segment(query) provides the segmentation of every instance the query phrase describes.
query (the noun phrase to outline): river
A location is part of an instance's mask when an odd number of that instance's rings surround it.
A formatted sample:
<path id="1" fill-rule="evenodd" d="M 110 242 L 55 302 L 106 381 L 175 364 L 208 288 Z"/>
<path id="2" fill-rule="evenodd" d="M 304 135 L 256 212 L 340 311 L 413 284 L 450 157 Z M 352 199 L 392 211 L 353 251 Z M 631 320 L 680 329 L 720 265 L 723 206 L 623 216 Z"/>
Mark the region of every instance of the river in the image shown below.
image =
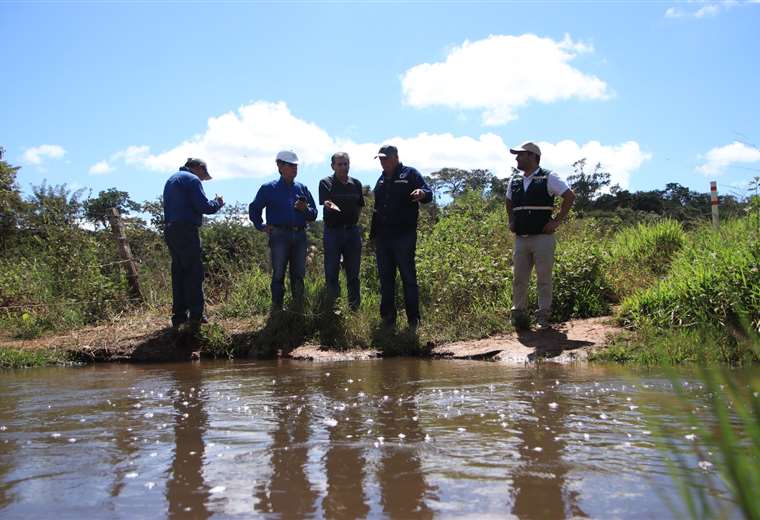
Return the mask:
<path id="1" fill-rule="evenodd" d="M 589 365 L 509 367 L 493 362 L 405 359 L 317 364 L 283 360 L 141 365 L 97 365 L 78 368 L 50 368 L 0 372 L 0 517 L 5 518 L 292 518 L 627 518 L 667 518 L 676 515 L 666 501 L 679 502 L 677 490 L 669 475 L 663 453 L 656 448 L 650 416 L 675 428 L 679 445 L 696 442 L 680 418 L 670 415 L 665 404 L 672 395 L 671 381 L 659 373 Z"/>

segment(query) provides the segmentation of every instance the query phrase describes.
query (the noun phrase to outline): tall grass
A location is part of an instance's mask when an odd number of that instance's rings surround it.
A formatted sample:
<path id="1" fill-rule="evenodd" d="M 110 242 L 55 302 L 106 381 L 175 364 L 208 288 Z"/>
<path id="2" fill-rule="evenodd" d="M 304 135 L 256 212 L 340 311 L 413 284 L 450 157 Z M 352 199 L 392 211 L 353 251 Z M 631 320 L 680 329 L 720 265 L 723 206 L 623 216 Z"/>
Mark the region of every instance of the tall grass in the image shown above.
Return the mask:
<path id="1" fill-rule="evenodd" d="M 726 222 L 717 230 L 705 225 L 695 230 L 673 262 L 667 277 L 652 287 L 631 295 L 623 303 L 620 314 L 623 321 L 636 326 L 649 322 L 659 328 L 711 326 L 733 328 L 741 319 L 748 319 L 753 330 L 760 330 L 760 213 L 752 213 L 747 218 Z"/>
<path id="2" fill-rule="evenodd" d="M 683 247 L 687 239 L 680 223 L 669 219 L 652 222 L 642 223 L 626 228 L 615 234 L 606 246 L 607 265 L 606 270 L 614 288 L 615 299 L 621 299 L 639 290 L 652 286 L 669 271 L 673 260 Z"/>
<path id="3" fill-rule="evenodd" d="M 671 475 L 680 490 L 681 507 L 673 508 L 687 511 L 691 518 L 732 518 L 737 510 L 746 519 L 760 519 L 760 419 L 760 378 L 754 373 L 747 384 L 739 384 L 731 370 L 726 368 L 701 368 L 699 373 L 708 401 L 706 406 L 699 407 L 699 413 L 695 413 L 695 404 L 693 398 L 675 376 L 671 376 L 675 393 L 675 401 L 682 423 L 687 425 L 698 441 L 692 445 L 690 456 L 686 458 L 683 451 L 674 441 L 678 436 L 658 422 L 654 423 L 659 432 L 659 447 L 668 453 L 671 464 Z M 760 335 L 754 335 L 750 349 L 760 356 Z M 733 503 L 728 505 L 720 498 L 726 489 Z M 713 478 L 713 468 L 717 473 L 718 479 Z"/>

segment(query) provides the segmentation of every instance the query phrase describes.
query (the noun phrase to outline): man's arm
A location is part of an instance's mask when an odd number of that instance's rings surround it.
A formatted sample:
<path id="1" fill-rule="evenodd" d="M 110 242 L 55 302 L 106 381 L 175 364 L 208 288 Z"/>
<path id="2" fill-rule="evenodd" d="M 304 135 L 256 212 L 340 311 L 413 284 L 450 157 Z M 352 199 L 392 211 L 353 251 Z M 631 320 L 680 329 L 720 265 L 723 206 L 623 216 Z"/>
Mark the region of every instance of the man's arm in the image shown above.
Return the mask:
<path id="1" fill-rule="evenodd" d="M 554 233 L 559 226 L 566 218 L 574 202 L 576 197 L 573 191 L 569 188 L 561 195 L 562 201 L 559 213 L 554 217 L 544 226 L 543 231 L 545 233 Z"/>
<path id="2" fill-rule="evenodd" d="M 416 188 L 411 194 L 412 199 L 418 202 L 424 203 L 428 203 L 432 201 L 433 197 L 432 191 L 425 181 L 424 178 L 418 171 L 414 170 L 415 184 Z"/>
<path id="3" fill-rule="evenodd" d="M 505 201 L 506 208 L 508 219 L 508 225 L 511 232 L 516 232 L 516 230 L 513 218 L 514 218 L 513 207 L 512 202 L 510 198 L 506 198 Z"/>
<path id="4" fill-rule="evenodd" d="M 330 188 L 327 179 L 324 179 L 319 182 L 318 193 L 319 203 L 324 206 L 326 210 L 331 210 L 340 212 L 340 208 L 332 201 L 332 197 Z"/>
<path id="5" fill-rule="evenodd" d="M 266 193 L 265 186 L 262 186 L 259 190 L 253 202 L 249 203 L 249 218 L 254 225 L 256 229 L 261 231 L 265 230 L 262 217 L 262 212 L 266 204 Z"/>
<path id="6" fill-rule="evenodd" d="M 224 205 L 219 201 L 215 199 L 211 200 L 208 199 L 203 189 L 201 181 L 196 177 L 191 181 L 190 188 L 190 199 L 193 206 L 196 211 L 203 214 L 214 214 Z"/>
<path id="7" fill-rule="evenodd" d="M 306 195 L 307 201 L 307 206 L 304 211 L 305 217 L 307 221 L 315 221 L 317 217 L 317 211 L 315 203 L 313 198 L 309 190 L 304 185 L 304 191 Z"/>

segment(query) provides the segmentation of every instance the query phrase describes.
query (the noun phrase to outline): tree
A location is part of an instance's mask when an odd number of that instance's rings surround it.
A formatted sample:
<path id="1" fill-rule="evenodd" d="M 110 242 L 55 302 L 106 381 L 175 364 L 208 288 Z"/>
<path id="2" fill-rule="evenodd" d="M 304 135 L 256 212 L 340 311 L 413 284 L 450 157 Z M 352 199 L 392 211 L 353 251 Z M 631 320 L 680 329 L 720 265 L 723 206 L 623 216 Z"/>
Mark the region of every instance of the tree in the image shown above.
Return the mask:
<path id="1" fill-rule="evenodd" d="M 430 177 L 430 185 L 434 192 L 439 192 L 447 194 L 454 198 L 460 195 L 466 191 L 474 191 L 483 194 L 492 186 L 496 177 L 488 170 L 480 169 L 466 170 L 455 168 L 444 168 L 440 170 L 432 173 Z"/>
<path id="2" fill-rule="evenodd" d="M 83 203 L 84 215 L 86 219 L 95 223 L 100 224 L 105 227 L 111 208 L 117 208 L 121 214 L 127 215 L 132 211 L 140 211 L 141 205 L 131 200 L 127 192 L 117 190 L 116 188 L 110 188 L 104 191 L 101 191 L 97 197 L 88 199 Z"/>
<path id="3" fill-rule="evenodd" d="M 568 182 L 571 188 L 576 195 L 575 206 L 580 211 L 591 209 L 593 201 L 601 194 L 601 189 L 611 184 L 611 177 L 610 173 L 603 171 L 600 163 L 597 163 L 592 173 L 588 174 L 585 172 L 586 160 L 585 158 L 573 163 L 574 174 L 568 177 Z"/>
<path id="4" fill-rule="evenodd" d="M 11 236 L 17 229 L 19 217 L 24 208 L 24 204 L 16 180 L 17 173 L 20 168 L 12 166 L 6 162 L 2 160 L 3 152 L 2 146 L 0 148 L 0 243 L 3 251 L 7 246 L 7 242 Z"/>
<path id="5" fill-rule="evenodd" d="M 38 231 L 43 231 L 58 227 L 58 228 L 75 226 L 81 217 L 83 205 L 82 200 L 86 188 L 70 191 L 66 184 L 51 186 L 44 181 L 41 185 L 32 187 L 32 195 L 29 200 L 28 227 Z"/>

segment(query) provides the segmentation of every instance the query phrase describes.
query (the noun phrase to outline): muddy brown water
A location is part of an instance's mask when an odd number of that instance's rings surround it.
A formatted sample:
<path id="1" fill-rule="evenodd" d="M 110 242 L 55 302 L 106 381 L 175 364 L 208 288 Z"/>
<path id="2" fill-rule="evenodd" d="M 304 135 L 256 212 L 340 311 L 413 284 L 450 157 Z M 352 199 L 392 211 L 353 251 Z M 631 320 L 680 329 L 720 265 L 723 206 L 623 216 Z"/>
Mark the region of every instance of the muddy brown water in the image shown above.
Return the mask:
<path id="1" fill-rule="evenodd" d="M 541 366 L 511 367 L 480 361 L 394 359 L 335 363 L 283 361 L 142 365 L 104 365 L 0 372 L 0 517 L 5 518 L 403 518 L 673 518 L 666 497 L 679 502 L 662 453 L 656 447 L 646 416 L 653 415 L 677 428 L 677 443 L 688 444 L 689 429 L 662 404 L 672 392 L 670 380 L 658 374 L 592 366 Z"/>

